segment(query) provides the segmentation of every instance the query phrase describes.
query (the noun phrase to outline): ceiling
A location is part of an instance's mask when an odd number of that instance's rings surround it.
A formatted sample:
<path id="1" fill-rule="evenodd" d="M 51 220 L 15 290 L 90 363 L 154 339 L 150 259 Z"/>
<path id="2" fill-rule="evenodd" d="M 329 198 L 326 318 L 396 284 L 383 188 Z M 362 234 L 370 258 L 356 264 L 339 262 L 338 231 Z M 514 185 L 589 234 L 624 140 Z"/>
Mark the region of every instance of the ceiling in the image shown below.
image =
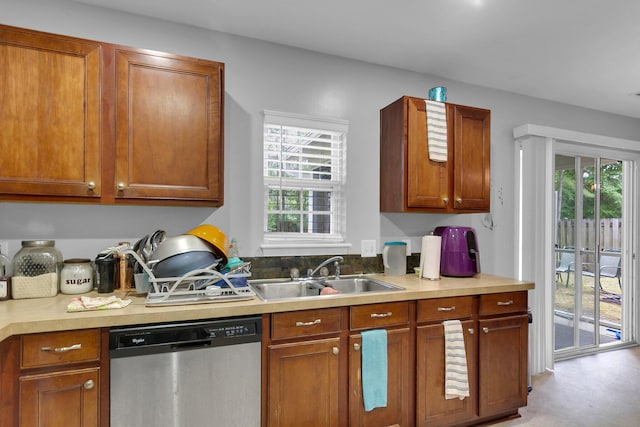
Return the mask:
<path id="1" fill-rule="evenodd" d="M 316 51 L 428 74 L 439 77 L 632 117 L 640 119 L 640 37 L 640 2 L 636 0 L 328 0 L 319 1 L 288 0 L 75 0 L 80 2 Z"/>

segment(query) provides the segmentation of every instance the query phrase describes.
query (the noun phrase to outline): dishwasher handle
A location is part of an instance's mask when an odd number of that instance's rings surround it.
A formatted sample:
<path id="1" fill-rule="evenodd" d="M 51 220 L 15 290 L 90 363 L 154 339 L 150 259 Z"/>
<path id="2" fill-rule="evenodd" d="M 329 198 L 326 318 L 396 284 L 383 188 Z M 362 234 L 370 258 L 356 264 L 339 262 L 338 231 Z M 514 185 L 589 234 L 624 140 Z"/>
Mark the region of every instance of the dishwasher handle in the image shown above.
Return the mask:
<path id="1" fill-rule="evenodd" d="M 186 350 L 202 348 L 207 348 L 212 347 L 212 339 L 204 339 L 206 340 L 191 341 L 174 343 L 170 345 L 171 349 L 176 350 Z"/>

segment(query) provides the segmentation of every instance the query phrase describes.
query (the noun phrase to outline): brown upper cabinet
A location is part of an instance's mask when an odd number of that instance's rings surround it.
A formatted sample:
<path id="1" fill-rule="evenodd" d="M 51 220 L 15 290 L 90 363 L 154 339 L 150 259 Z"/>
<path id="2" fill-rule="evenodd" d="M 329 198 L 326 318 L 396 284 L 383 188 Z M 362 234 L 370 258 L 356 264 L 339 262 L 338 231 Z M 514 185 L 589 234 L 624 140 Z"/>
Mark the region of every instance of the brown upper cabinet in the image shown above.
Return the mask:
<path id="1" fill-rule="evenodd" d="M 224 64 L 216 62 L 4 26 L 0 26 L 0 85 L 6 89 L 0 96 L 0 153 L 0 200 L 56 201 L 92 203 L 154 204 L 173 205 L 223 206 L 224 181 L 223 118 Z"/>
<path id="2" fill-rule="evenodd" d="M 72 39 L 0 26 L 0 147 L 0 191 L 3 200 L 7 194 L 19 199 L 24 195 L 40 197 L 45 196 L 59 196 L 99 198 L 101 194 L 100 142 L 101 120 L 100 110 L 102 49 L 99 43 L 89 41 Z"/>
<path id="3" fill-rule="evenodd" d="M 380 211 L 385 212 L 463 213 L 490 212 L 490 110 L 446 103 L 448 135 L 448 158 L 446 162 L 437 162 L 429 160 L 427 138 L 426 107 L 424 99 L 405 96 L 380 110 Z"/>

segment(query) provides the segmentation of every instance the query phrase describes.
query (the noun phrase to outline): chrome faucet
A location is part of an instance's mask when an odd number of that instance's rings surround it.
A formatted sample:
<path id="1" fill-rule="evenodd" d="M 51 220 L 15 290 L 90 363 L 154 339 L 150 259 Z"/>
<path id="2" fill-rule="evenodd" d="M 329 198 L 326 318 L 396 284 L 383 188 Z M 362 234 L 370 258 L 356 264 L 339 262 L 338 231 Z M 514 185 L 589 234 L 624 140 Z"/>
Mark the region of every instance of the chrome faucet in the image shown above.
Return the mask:
<path id="1" fill-rule="evenodd" d="M 307 269 L 307 277 L 312 278 L 320 269 L 333 262 L 335 269 L 335 279 L 339 279 L 340 275 L 340 267 L 339 262 L 342 262 L 344 260 L 342 256 L 334 256 L 324 261 L 314 269 Z"/>

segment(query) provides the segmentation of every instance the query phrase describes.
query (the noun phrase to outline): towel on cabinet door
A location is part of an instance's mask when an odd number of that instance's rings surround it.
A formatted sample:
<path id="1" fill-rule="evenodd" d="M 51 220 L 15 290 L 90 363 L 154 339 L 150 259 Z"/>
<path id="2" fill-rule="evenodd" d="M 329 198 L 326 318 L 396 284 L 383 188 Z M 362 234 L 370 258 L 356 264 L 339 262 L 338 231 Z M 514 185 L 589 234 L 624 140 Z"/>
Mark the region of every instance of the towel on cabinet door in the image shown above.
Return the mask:
<path id="1" fill-rule="evenodd" d="M 443 321 L 444 328 L 445 350 L 445 399 L 451 399 L 456 398 L 463 399 L 469 396 L 469 391 L 467 363 L 463 332 L 461 322 L 458 320 Z"/>
<path id="2" fill-rule="evenodd" d="M 362 352 L 361 357 L 363 398 L 365 411 L 370 411 L 378 407 L 387 407 L 387 377 L 388 373 L 387 362 L 387 331 L 382 329 L 362 331 Z"/>
<path id="3" fill-rule="evenodd" d="M 447 124 L 446 107 L 444 103 L 425 99 L 426 105 L 427 138 L 428 148 L 428 153 L 430 161 L 442 162 L 446 162 L 448 157 L 448 139 Z"/>

